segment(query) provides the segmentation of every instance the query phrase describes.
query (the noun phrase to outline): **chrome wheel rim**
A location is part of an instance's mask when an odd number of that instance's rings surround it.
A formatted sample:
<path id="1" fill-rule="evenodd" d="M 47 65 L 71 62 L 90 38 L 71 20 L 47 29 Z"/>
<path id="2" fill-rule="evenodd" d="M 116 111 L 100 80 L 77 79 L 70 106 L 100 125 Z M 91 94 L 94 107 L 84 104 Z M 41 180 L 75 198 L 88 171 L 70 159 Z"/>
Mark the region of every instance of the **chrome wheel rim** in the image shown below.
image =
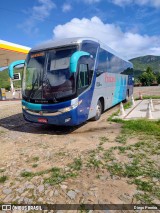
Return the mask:
<path id="1" fill-rule="evenodd" d="M 96 109 L 98 118 L 101 114 L 101 108 L 100 104 L 97 104 L 97 108 Z"/>

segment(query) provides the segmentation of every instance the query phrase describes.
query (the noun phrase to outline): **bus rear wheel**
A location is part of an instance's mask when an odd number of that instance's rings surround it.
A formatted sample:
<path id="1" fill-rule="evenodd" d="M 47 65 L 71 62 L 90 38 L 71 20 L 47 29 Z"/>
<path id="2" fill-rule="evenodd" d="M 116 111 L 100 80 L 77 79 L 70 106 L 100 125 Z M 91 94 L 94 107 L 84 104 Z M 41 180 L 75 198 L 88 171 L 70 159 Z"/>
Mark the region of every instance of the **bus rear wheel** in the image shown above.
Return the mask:
<path id="1" fill-rule="evenodd" d="M 100 100 L 98 100 L 96 108 L 96 113 L 95 118 L 94 116 L 92 120 L 96 121 L 100 119 L 102 112 L 102 104 Z"/>

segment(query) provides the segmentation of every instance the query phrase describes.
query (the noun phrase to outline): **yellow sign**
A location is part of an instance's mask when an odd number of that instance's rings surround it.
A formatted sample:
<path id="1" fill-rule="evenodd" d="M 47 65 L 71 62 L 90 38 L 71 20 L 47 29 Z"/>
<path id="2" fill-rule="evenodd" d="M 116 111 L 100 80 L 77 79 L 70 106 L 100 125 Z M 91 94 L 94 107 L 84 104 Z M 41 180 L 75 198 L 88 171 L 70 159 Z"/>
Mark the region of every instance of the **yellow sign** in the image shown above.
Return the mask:
<path id="1" fill-rule="evenodd" d="M 6 97 L 6 92 L 4 88 L 1 88 L 1 91 L 2 97 Z"/>

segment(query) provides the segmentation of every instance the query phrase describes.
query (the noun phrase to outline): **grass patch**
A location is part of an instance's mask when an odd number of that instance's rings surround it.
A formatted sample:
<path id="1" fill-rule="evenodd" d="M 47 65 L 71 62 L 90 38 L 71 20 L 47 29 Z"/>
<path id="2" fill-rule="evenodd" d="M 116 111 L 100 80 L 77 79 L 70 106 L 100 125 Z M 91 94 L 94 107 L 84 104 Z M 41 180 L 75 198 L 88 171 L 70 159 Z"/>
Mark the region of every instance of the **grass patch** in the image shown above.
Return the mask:
<path id="1" fill-rule="evenodd" d="M 5 169 L 0 169 L 0 173 L 2 173 L 6 171 Z"/>
<path id="2" fill-rule="evenodd" d="M 132 103 L 130 102 L 128 102 L 124 104 L 124 109 L 128 109 L 132 107 Z"/>
<path id="3" fill-rule="evenodd" d="M 41 176 L 45 174 L 51 173 L 51 176 L 50 177 L 45 179 L 44 182 L 45 183 L 49 183 L 50 185 L 54 185 L 58 184 L 62 182 L 66 179 L 71 177 L 75 177 L 79 174 L 72 172 L 66 172 L 62 169 L 57 167 L 53 167 L 53 168 L 38 172 L 33 173 L 33 172 L 24 171 L 21 173 L 21 177 L 31 178 L 37 176 Z M 81 164 L 79 160 L 79 159 L 75 161 L 74 160 L 74 164 L 76 161 L 76 164 L 74 166 L 74 170 L 79 170 L 81 168 Z"/>
<path id="4" fill-rule="evenodd" d="M 47 183 L 51 185 L 55 185 L 59 184 L 65 180 L 66 179 L 72 177 L 76 177 L 77 175 L 77 174 L 72 172 L 68 172 L 66 173 L 59 168 L 55 167 L 50 170 L 52 172 L 51 177 L 45 179 L 44 182 L 45 183 Z"/>
<path id="5" fill-rule="evenodd" d="M 137 194 L 133 197 L 137 198 L 135 199 L 141 202 L 143 204 L 152 204 L 153 202 L 153 198 L 149 195 L 151 194 L 143 193 L 145 194 L 139 193 Z"/>
<path id="6" fill-rule="evenodd" d="M 118 148 L 120 152 L 121 153 L 125 153 L 126 151 L 126 147 L 121 147 L 119 146 Z"/>
<path id="7" fill-rule="evenodd" d="M 37 156 L 33 157 L 32 160 L 36 162 L 39 161 L 39 157 Z"/>
<path id="8" fill-rule="evenodd" d="M 103 165 L 102 161 L 97 159 L 93 157 L 90 157 L 88 160 L 86 165 L 87 167 L 96 169 L 101 168 L 99 167 Z"/>
<path id="9" fill-rule="evenodd" d="M 0 183 L 4 183 L 8 178 L 7 176 L 1 176 L 0 179 Z"/>
<path id="10" fill-rule="evenodd" d="M 151 192 L 153 189 L 153 184 L 150 183 L 146 181 L 141 181 L 140 179 L 136 179 L 132 182 L 138 186 L 138 190 Z"/>
<path id="11" fill-rule="evenodd" d="M 131 120 L 127 120 L 125 121 L 121 119 L 117 118 L 114 119 L 113 117 L 118 114 L 116 113 L 118 112 L 114 113 L 110 116 L 108 120 L 111 121 L 118 122 L 116 123 L 121 123 L 123 124 L 122 128 L 125 130 L 128 130 L 125 132 L 132 132 L 130 131 L 146 133 L 147 135 L 151 135 L 158 136 L 160 140 L 160 120 L 156 121 L 152 121 L 145 119 Z"/>
<path id="12" fill-rule="evenodd" d="M 100 142 L 100 145 L 102 145 L 106 142 L 110 140 L 106 137 L 104 136 L 103 136 L 99 138 Z"/>
<path id="13" fill-rule="evenodd" d="M 98 151 L 103 151 L 105 149 L 101 146 L 103 145 L 99 145 L 97 148 Z"/>
<path id="14" fill-rule="evenodd" d="M 136 200 L 142 203 L 154 203 L 155 199 L 160 199 L 160 188 L 158 184 L 157 184 L 160 177 L 160 173 L 158 165 L 158 156 L 160 153 L 160 120 L 156 121 L 152 121 L 144 119 L 136 120 L 123 120 L 115 118 L 114 119 L 115 113 L 108 119 L 114 122 L 121 123 L 122 127 L 121 134 L 116 138 L 116 142 L 126 145 L 124 146 L 117 146 L 113 147 L 108 150 L 103 152 L 103 158 L 106 163 L 106 167 L 111 174 L 112 175 L 116 175 L 122 177 L 128 178 L 128 183 L 132 184 L 134 183 L 137 187 L 137 189 L 141 192 L 135 195 Z M 125 155 L 128 163 L 118 162 L 118 156 L 114 154 L 114 150 L 119 150 L 119 155 Z M 127 146 L 130 137 L 135 138 L 135 143 Z M 115 155 L 117 157 L 114 159 Z"/>
<path id="15" fill-rule="evenodd" d="M 116 112 L 114 112 L 110 117 L 109 115 L 108 121 L 113 121 L 114 120 L 113 117 L 118 116 L 119 111 Z"/>
<path id="16" fill-rule="evenodd" d="M 126 135 L 122 134 L 118 136 L 117 136 L 115 140 L 117 140 L 115 141 L 122 144 L 126 144 Z"/>
<path id="17" fill-rule="evenodd" d="M 149 98 L 154 99 L 160 99 L 160 96 L 156 96 L 152 95 L 150 96 L 143 96 L 143 99 L 151 99 Z"/>
<path id="18" fill-rule="evenodd" d="M 34 164 L 33 163 L 32 168 L 34 168 L 38 167 L 38 164 Z"/>
<path id="19" fill-rule="evenodd" d="M 34 173 L 26 171 L 22 171 L 24 172 L 21 172 L 21 177 L 33 177 L 34 175 Z"/>
<path id="20" fill-rule="evenodd" d="M 6 132 L 2 130 L 1 131 L 0 129 L 0 134 L 2 134 Z"/>
<path id="21" fill-rule="evenodd" d="M 160 120 L 158 121 L 151 121 L 144 119 L 140 119 L 142 120 L 129 120 L 122 123 L 124 124 L 122 128 L 125 130 L 133 131 L 136 132 L 140 132 L 144 133 L 148 135 L 160 136 Z"/>
<path id="22" fill-rule="evenodd" d="M 127 178 L 132 178 L 142 176 L 143 175 L 143 171 L 141 170 L 139 166 L 131 164 L 132 165 L 126 165 L 125 168 L 125 173 L 124 171 L 125 176 L 129 177 Z"/>
<path id="23" fill-rule="evenodd" d="M 113 153 L 111 149 L 108 150 L 103 153 L 103 158 L 105 162 L 107 162 L 115 160 L 114 154 Z"/>
<path id="24" fill-rule="evenodd" d="M 124 170 L 121 164 L 116 162 L 114 162 L 110 165 L 107 165 L 107 168 L 109 172 L 110 172 L 112 176 L 114 175 L 123 176 L 124 172 Z"/>
<path id="25" fill-rule="evenodd" d="M 82 169 L 82 159 L 80 158 L 75 158 L 72 164 L 69 164 L 69 167 L 74 170 L 78 171 Z"/>
<path id="26" fill-rule="evenodd" d="M 65 156 L 66 154 L 66 152 L 61 152 L 63 151 L 57 153 L 54 155 L 59 156 Z"/>

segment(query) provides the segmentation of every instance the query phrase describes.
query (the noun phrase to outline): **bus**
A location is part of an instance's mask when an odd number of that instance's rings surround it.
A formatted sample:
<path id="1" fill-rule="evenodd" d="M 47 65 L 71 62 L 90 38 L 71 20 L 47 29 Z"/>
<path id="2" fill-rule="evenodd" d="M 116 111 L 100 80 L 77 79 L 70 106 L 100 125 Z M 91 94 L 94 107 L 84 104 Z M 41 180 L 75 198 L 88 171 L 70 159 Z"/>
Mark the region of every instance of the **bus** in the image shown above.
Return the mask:
<path id="1" fill-rule="evenodd" d="M 24 68 L 22 80 L 22 108 L 24 119 L 30 122 L 39 123 L 43 123 L 63 126 L 76 126 L 90 119 L 97 121 L 99 119 L 104 111 L 123 101 L 128 99 L 133 93 L 133 64 L 124 59 L 114 51 L 106 45 L 95 39 L 91 38 L 80 37 L 78 38 L 69 38 L 58 41 L 51 41 L 40 45 L 31 49 L 29 52 L 25 61 L 22 60 L 11 63 L 9 67 L 9 75 L 12 79 L 14 75 L 14 69 L 17 65 L 24 64 Z"/>

